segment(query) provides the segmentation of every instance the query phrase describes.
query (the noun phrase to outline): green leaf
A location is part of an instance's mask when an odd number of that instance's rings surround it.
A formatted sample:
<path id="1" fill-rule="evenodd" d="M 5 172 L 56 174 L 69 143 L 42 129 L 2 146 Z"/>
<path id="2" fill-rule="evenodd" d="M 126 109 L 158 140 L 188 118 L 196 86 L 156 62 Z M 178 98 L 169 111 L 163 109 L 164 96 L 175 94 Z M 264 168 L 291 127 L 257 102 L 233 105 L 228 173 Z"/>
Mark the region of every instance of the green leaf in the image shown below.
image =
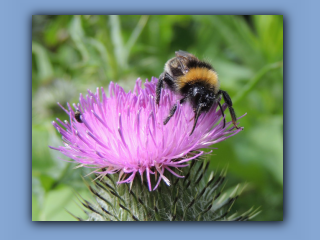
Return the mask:
<path id="1" fill-rule="evenodd" d="M 44 200 L 45 192 L 43 188 L 39 179 L 35 177 L 32 177 L 32 221 L 38 221 L 40 218 L 41 208 L 42 210 Z"/>
<path id="2" fill-rule="evenodd" d="M 45 198 L 43 211 L 41 213 L 39 221 L 77 221 L 74 217 L 67 212 L 67 211 L 71 212 L 77 216 L 83 216 L 84 214 L 80 207 L 75 204 L 75 202 L 79 203 L 77 199 L 75 191 L 71 188 L 65 186 L 58 189 L 53 190 L 48 193 Z M 86 192 L 80 192 L 79 194 L 83 197 L 90 198 L 90 195 Z"/>
<path id="3" fill-rule="evenodd" d="M 253 17 L 255 26 L 259 36 L 260 42 L 259 40 L 259 45 L 263 52 L 268 62 L 279 61 L 283 59 L 283 16 L 262 15 L 258 15 Z"/>
<path id="4" fill-rule="evenodd" d="M 49 152 L 50 150 L 48 146 L 48 140 L 52 132 L 48 130 L 48 125 L 37 126 L 33 125 L 32 128 L 32 168 L 33 174 L 40 176 L 40 172 L 47 171 L 52 167 L 55 166 L 55 162 L 51 159 L 51 156 Z"/>
<path id="5" fill-rule="evenodd" d="M 122 68 L 127 68 L 126 56 L 128 55 L 127 50 L 124 45 L 124 43 L 121 32 L 121 27 L 120 20 L 118 15 L 110 15 L 111 38 L 114 47 L 114 51 L 117 62 Z"/>
<path id="6" fill-rule="evenodd" d="M 269 171 L 279 184 L 283 185 L 283 120 L 282 116 L 270 116 L 270 117 L 262 119 L 253 126 L 250 127 L 250 131 L 247 132 L 247 138 L 242 141 L 237 143 L 235 147 L 238 153 L 239 159 L 246 164 L 251 163 L 259 164 Z"/>
<path id="7" fill-rule="evenodd" d="M 37 79 L 39 79 L 41 81 L 46 81 L 52 77 L 53 77 L 53 69 L 47 51 L 44 47 L 39 44 L 35 42 L 32 42 L 32 53 L 34 54 L 37 67 Z"/>
<path id="8" fill-rule="evenodd" d="M 84 42 L 85 38 L 85 34 L 81 23 L 81 16 L 77 16 L 79 15 L 75 16 L 74 16 L 70 24 L 69 30 L 71 35 L 71 37 L 74 42 L 76 47 L 80 53 L 82 58 L 82 62 L 75 64 L 75 67 L 81 67 L 90 59 L 88 51 Z"/>

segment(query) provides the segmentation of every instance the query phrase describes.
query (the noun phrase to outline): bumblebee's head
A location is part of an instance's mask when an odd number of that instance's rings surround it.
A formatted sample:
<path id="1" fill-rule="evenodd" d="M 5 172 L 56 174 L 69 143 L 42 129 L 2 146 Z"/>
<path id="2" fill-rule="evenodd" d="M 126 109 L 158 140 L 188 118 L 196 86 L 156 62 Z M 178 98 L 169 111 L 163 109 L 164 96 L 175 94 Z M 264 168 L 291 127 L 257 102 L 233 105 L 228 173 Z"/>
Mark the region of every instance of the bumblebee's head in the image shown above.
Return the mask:
<path id="1" fill-rule="evenodd" d="M 216 97 L 213 91 L 211 91 L 204 87 L 200 86 L 195 86 L 192 90 L 192 99 L 191 101 L 196 112 L 200 105 L 201 107 L 200 113 L 201 112 L 205 112 L 209 111 L 216 99 Z"/>
<path id="2" fill-rule="evenodd" d="M 196 126 L 199 117 L 202 112 L 208 112 L 211 108 L 217 97 L 214 93 L 214 92 L 209 89 L 202 86 L 194 86 L 192 90 L 191 96 L 191 100 L 195 114 L 195 120 L 193 128 L 190 135 L 192 134 Z"/>

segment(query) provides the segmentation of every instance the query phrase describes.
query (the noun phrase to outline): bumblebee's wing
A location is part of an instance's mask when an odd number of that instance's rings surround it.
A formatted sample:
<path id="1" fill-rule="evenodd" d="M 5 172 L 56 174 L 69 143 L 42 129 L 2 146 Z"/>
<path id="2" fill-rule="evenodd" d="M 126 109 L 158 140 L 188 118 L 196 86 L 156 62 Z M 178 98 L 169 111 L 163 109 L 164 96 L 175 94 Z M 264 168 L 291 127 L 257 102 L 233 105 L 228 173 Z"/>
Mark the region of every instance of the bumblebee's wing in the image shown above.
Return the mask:
<path id="1" fill-rule="evenodd" d="M 190 59 L 197 59 L 195 56 L 185 51 L 180 50 L 175 52 L 176 57 L 180 58 L 184 58 L 192 60 Z"/>
<path id="2" fill-rule="evenodd" d="M 180 64 L 181 69 L 184 74 L 186 74 L 187 73 L 189 69 L 188 70 L 187 63 L 191 60 L 198 60 L 195 56 L 185 51 L 179 50 L 180 51 L 176 51 L 175 54 Z"/>

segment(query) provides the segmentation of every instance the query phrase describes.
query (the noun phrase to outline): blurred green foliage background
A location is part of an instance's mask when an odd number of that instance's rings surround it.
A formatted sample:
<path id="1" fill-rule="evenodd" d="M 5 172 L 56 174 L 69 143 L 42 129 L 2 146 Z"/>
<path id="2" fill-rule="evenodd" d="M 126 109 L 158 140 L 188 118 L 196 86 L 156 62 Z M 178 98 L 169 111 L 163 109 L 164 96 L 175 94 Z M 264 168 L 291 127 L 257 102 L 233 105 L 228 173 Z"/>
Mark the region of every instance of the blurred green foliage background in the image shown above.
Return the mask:
<path id="1" fill-rule="evenodd" d="M 94 91 L 99 86 L 107 87 L 110 81 L 118 82 L 127 91 L 132 89 L 137 78 L 149 79 L 153 76 L 158 77 L 163 70 L 164 64 L 178 50 L 185 50 L 211 63 L 218 72 L 222 89 L 227 90 L 233 100 L 237 116 L 248 115 L 240 120 L 240 124 L 246 130 L 217 145 L 218 149 L 210 155 L 212 171 L 228 166 L 226 189 L 240 183 L 246 184 L 245 190 L 237 201 L 233 209 L 242 212 L 253 206 L 261 208 L 262 212 L 253 220 L 262 221 L 283 220 L 283 48 L 283 16 L 119 16 L 50 16 L 38 15 L 32 17 L 32 220 L 37 221 L 76 220 L 64 210 L 83 217 L 83 213 L 76 203 L 76 192 L 87 199 L 92 199 L 81 177 L 89 173 L 84 169 L 73 169 L 76 164 L 63 161 L 59 158 L 67 159 L 56 151 L 50 150 L 47 145 L 60 146 L 63 142 L 51 123 L 57 117 L 63 120 L 69 117 L 58 107 L 57 101 L 66 107 L 66 102 L 78 103 L 79 92 L 85 94 L 87 89 Z M 227 120 L 231 120 L 228 113 Z"/>

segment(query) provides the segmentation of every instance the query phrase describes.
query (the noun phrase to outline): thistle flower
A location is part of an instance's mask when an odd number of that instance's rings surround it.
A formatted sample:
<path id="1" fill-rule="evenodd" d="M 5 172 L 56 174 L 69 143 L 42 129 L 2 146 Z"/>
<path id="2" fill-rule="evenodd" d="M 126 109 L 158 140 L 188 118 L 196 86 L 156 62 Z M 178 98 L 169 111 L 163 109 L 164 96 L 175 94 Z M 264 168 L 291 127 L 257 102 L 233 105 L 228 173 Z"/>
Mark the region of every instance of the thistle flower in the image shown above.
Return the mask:
<path id="1" fill-rule="evenodd" d="M 62 136 L 64 146 L 51 148 L 59 151 L 84 167 L 95 168 L 94 172 L 101 178 L 109 174 L 119 173 L 118 183 L 132 183 L 136 175 L 140 175 L 141 179 L 146 176 L 149 191 L 155 190 L 162 179 L 169 186 L 170 180 L 165 176 L 165 172 L 180 178 L 185 177 L 176 173 L 175 168 L 182 168 L 188 166 L 188 162 L 196 159 L 206 153 L 202 149 L 222 141 L 236 134 L 244 128 L 236 129 L 230 121 L 223 129 L 223 119 L 222 114 L 216 103 L 209 112 L 200 116 L 195 131 L 189 136 L 193 126 L 194 114 L 192 107 L 188 104 L 178 105 L 175 114 L 167 124 L 163 126 L 163 121 L 167 116 L 172 105 L 180 100 L 179 96 L 168 90 L 163 90 L 159 106 L 156 105 L 154 100 L 157 78 L 152 78 L 150 82 L 146 81 L 143 89 L 141 80 L 137 79 L 134 91 L 126 93 L 120 86 L 111 82 L 109 86 L 110 97 L 107 97 L 103 88 L 97 88 L 96 93 L 92 93 L 89 89 L 86 97 L 80 95 L 79 104 L 73 104 L 74 109 L 68 104 L 68 110 L 59 105 L 69 116 L 71 122 L 59 120 L 53 121 L 53 125 Z M 75 110 L 80 111 L 82 124 L 75 119 Z M 152 187 L 151 175 L 156 178 Z M 226 104 L 221 107 L 226 110 Z"/>

